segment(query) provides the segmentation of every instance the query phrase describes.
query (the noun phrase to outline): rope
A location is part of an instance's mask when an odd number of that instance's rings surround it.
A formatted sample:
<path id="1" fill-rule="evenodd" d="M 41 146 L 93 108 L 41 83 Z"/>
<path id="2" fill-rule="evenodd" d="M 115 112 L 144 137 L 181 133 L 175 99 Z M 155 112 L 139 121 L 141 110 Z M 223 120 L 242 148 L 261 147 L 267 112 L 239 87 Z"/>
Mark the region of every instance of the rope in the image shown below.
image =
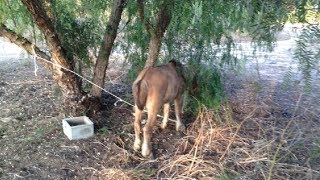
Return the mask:
<path id="1" fill-rule="evenodd" d="M 34 56 L 33 60 L 34 64 L 34 72 L 35 76 L 37 76 L 38 66 L 36 62 L 36 58 Z"/>
<path id="2" fill-rule="evenodd" d="M 38 56 L 33 56 L 34 69 L 34 73 L 36 77 L 37 76 L 38 66 L 36 61 L 36 57 Z M 32 44 L 33 55 L 34 54 L 36 54 L 34 48 L 34 44 Z"/>
<path id="3" fill-rule="evenodd" d="M 42 60 L 53 65 L 63 69 L 74 74 L 80 78 L 97 87 L 101 90 L 109 94 L 119 100 L 114 103 L 114 107 L 115 105 L 116 107 L 118 102 L 122 102 L 130 106 L 134 107 L 134 105 L 124 100 L 111 92 L 106 90 L 98 85 L 89 80 L 83 76 L 79 74 L 78 73 L 64 67 L 59 64 L 53 62 L 38 56 L 35 51 L 34 48 L 34 44 L 32 44 L 32 47 L 34 59 L 35 61 L 37 58 Z M 168 118 L 168 120 L 172 122 L 176 122 L 175 120 Z M 36 76 L 36 72 L 38 68 L 35 64 L 35 74 Z M 157 113 L 157 117 L 164 118 L 164 117 L 158 114 Z M 146 112 L 148 111 L 144 110 L 142 111 L 148 113 Z"/>

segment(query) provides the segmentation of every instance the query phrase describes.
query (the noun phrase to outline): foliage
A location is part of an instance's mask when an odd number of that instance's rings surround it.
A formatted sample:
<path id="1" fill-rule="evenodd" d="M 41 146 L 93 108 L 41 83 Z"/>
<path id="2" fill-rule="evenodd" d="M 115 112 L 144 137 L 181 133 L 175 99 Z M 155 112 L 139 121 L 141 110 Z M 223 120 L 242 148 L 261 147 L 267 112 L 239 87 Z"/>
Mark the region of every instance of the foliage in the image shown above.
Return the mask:
<path id="1" fill-rule="evenodd" d="M 315 143 L 314 141 L 314 145 L 311 150 L 310 157 L 311 162 L 315 163 L 318 162 L 319 158 L 320 160 L 320 142 L 318 139 Z"/>
<path id="2" fill-rule="evenodd" d="M 67 0 L 59 0 L 57 1 L 43 2 L 47 12 L 53 23 L 66 52 L 70 59 L 75 59 L 87 64 L 89 63 L 88 49 L 97 49 L 101 43 L 103 34 L 108 17 L 110 1 L 95 1 Z M 44 38 L 39 31 L 34 25 L 30 16 L 23 5 L 20 1 L 6 0 L 0 2 L 0 21 L 19 34 L 23 35 L 30 40 L 36 39 L 33 42 L 43 42 Z"/>
<path id="3" fill-rule="evenodd" d="M 60 1 L 54 1 L 51 5 L 52 10 L 54 15 L 53 17 L 53 21 L 64 47 L 67 51 L 69 58 L 75 58 L 75 59 L 85 63 L 89 63 L 88 52 L 89 48 L 97 48 L 101 44 L 103 32 L 105 27 L 104 25 L 107 21 L 107 17 L 105 12 L 107 9 L 108 1 L 96 1 L 92 2 L 71 0 L 73 1 L 58 0 Z"/>
<path id="4" fill-rule="evenodd" d="M 186 65 L 189 86 L 196 74 L 200 85 L 198 98 L 200 102 L 209 106 L 214 106 L 222 96 L 222 91 L 220 75 L 225 66 L 236 66 L 239 59 L 231 54 L 235 45 L 236 35 L 243 34 L 251 37 L 254 45 L 264 47 L 268 50 L 272 50 L 273 43 L 276 39 L 276 33 L 281 30 L 285 22 L 308 22 L 313 24 L 319 22 L 319 14 L 317 8 L 318 0 L 307 0 L 297 1 L 293 0 L 279 1 L 264 1 L 258 0 L 242 1 L 213 1 L 195 0 L 191 1 L 174 1 L 174 5 L 170 9 L 172 16 L 170 24 L 163 39 L 163 43 L 158 62 L 164 63 L 174 58 Z M 88 50 L 97 50 L 101 44 L 103 32 L 110 13 L 110 1 L 61 0 L 55 1 L 43 1 L 57 32 L 70 59 L 88 64 Z M 146 60 L 150 35 L 146 30 L 144 23 L 139 17 L 137 1 L 129 1 L 126 8 L 116 44 L 114 51 L 120 51 L 126 54 L 126 60 L 131 67 L 128 73 L 128 81 L 133 81 L 137 74 L 144 66 Z M 43 38 L 34 26 L 30 17 L 20 1 L 4 0 L 0 2 L 0 21 L 20 34 L 30 36 L 38 34 L 37 39 Z M 306 80 L 310 79 L 312 71 L 317 68 L 319 52 L 316 48 L 319 33 L 317 25 L 311 25 L 306 27 L 299 39 L 295 57 L 300 61 L 300 67 Z M 150 24 L 156 24 L 157 14 L 165 1 L 144 0 L 145 10 L 144 15 Z M 313 47 L 311 51 L 309 47 Z"/>
<path id="5" fill-rule="evenodd" d="M 137 75 L 143 68 L 147 58 L 147 53 L 148 43 L 150 38 L 149 34 L 147 34 L 144 27 L 142 23 L 138 23 L 139 19 L 132 14 L 131 14 L 133 10 L 128 6 L 128 23 L 125 28 L 126 34 L 125 32 L 124 38 L 126 43 L 122 45 L 124 46 L 122 47 L 124 48 L 128 58 L 127 60 L 131 65 L 131 67 L 128 73 L 128 76 L 129 82 L 135 81 L 134 80 Z"/>
<path id="6" fill-rule="evenodd" d="M 304 28 L 303 28 L 302 32 L 297 41 L 297 46 L 295 50 L 295 59 L 299 61 L 299 69 L 301 70 L 305 84 L 306 89 L 311 89 L 312 72 L 316 71 L 320 72 L 320 60 L 319 62 L 320 54 L 320 43 L 319 45 L 320 37 L 320 29 L 318 25 L 309 25 Z"/>
<path id="7" fill-rule="evenodd" d="M 189 110 L 193 111 L 199 108 L 199 105 L 204 105 L 209 108 L 218 108 L 220 104 L 224 97 L 223 89 L 223 85 L 221 79 L 221 74 L 218 68 L 214 68 L 214 66 L 213 65 L 209 65 L 201 64 L 199 68 L 199 70 L 196 76 L 196 78 L 198 86 L 197 93 L 193 96 L 197 100 L 191 99 L 191 101 L 186 101 L 188 102 L 187 107 L 192 108 Z M 190 89 L 192 86 L 192 81 L 187 81 L 187 84 Z"/>
<path id="8" fill-rule="evenodd" d="M 231 53 L 234 45 L 232 35 L 233 32 L 247 30 L 247 32 L 252 31 L 252 25 L 261 31 L 253 31 L 252 35 L 256 35 L 257 41 L 268 40 L 271 42 L 272 36 L 276 29 L 268 34 L 264 33 L 259 25 L 265 23 L 264 27 L 271 26 L 277 16 L 275 15 L 267 21 L 261 21 L 266 17 L 260 17 L 260 22 L 254 18 L 250 21 L 244 17 L 263 15 L 261 12 L 264 8 L 259 4 L 252 4 L 248 3 L 246 7 L 243 3 L 238 1 L 225 3 L 218 1 L 184 1 L 184 3 L 176 2 L 171 10 L 172 12 L 172 19 L 163 40 L 163 44 L 158 63 L 162 64 L 172 59 L 176 59 L 186 65 L 186 69 L 189 88 L 192 80 L 196 74 L 200 85 L 198 97 L 196 97 L 201 103 L 212 107 L 216 105 L 221 98 L 222 91 L 222 87 L 220 79 L 220 71 L 225 64 L 234 65 L 237 60 Z M 136 11 L 137 7 L 129 6 L 128 11 L 130 22 L 127 27 L 128 34 L 127 38 L 128 46 L 136 48 L 132 51 L 128 51 L 129 55 L 129 61 L 132 67 L 129 73 L 129 77 L 134 77 L 143 67 L 146 57 L 149 36 L 146 32 L 139 18 L 132 16 L 137 16 Z M 158 9 L 159 4 L 155 1 L 147 1 L 146 4 L 148 10 L 145 14 L 148 18 L 154 17 Z M 268 13 L 274 9 L 268 8 Z M 151 23 L 155 20 L 151 18 Z M 225 11 L 229 9 L 232 11 Z M 129 79 L 134 80 L 134 78 Z"/>
<path id="9" fill-rule="evenodd" d="M 30 32 L 32 24 L 32 20 L 28 14 L 28 13 L 25 8 L 21 2 L 22 1 L 8 0 L 3 0 L 1 1 L 0 2 L 0 22 L 5 24 L 10 28 L 17 32 L 18 34 L 22 34 L 26 35 L 28 31 Z"/>

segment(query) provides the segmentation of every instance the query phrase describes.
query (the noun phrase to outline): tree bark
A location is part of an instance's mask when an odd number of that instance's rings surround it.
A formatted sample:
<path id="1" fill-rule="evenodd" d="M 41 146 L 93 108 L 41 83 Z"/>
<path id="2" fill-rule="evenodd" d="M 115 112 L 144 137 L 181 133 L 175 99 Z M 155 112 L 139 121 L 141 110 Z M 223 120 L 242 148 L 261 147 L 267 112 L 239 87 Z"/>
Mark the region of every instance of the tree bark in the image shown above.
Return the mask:
<path id="1" fill-rule="evenodd" d="M 154 66 L 158 58 L 160 49 L 161 47 L 162 37 L 156 36 L 151 36 L 150 43 L 149 41 L 148 53 L 148 57 L 145 63 L 145 68 L 148 67 Z"/>
<path id="2" fill-rule="evenodd" d="M 42 4 L 40 0 L 22 0 L 28 11 L 36 24 L 44 35 L 47 44 L 51 55 L 52 62 L 72 71 L 74 70 L 74 61 L 71 59 L 67 59 L 64 49 L 51 21 Z M 63 98 L 64 108 L 66 115 L 79 115 L 85 111 L 86 109 L 85 105 L 82 103 L 85 94 L 82 90 L 79 84 L 78 77 L 74 74 L 58 66 L 53 66 L 52 71 L 54 79 L 58 85 L 61 91 Z"/>
<path id="3" fill-rule="evenodd" d="M 114 0 L 113 3 L 112 11 L 107 25 L 104 37 L 104 40 L 101 45 L 98 56 L 95 66 L 94 70 L 93 83 L 101 87 L 104 87 L 105 78 L 106 70 L 108 65 L 109 59 L 114 42 L 114 41 L 116 37 L 118 28 L 121 18 L 122 13 L 125 6 L 126 6 L 127 0 Z M 101 97 L 102 92 L 101 89 L 96 86 L 93 85 L 91 90 L 91 94 L 96 97 Z"/>
<path id="4" fill-rule="evenodd" d="M 166 30 L 170 23 L 171 17 L 171 9 L 173 8 L 174 2 L 173 0 L 166 0 L 162 5 L 158 13 L 157 22 L 155 26 L 156 27 L 150 28 L 151 24 L 149 22 L 144 16 L 144 9 L 143 0 L 137 0 L 138 4 L 138 9 L 139 15 L 141 19 L 145 25 L 147 31 L 151 34 L 151 38 L 149 43 L 148 52 L 148 57 L 144 67 L 147 67 L 154 66 L 158 58 L 159 53 L 160 51 L 162 39 Z"/>
<path id="5" fill-rule="evenodd" d="M 52 65 L 52 64 L 45 61 L 40 58 L 50 61 L 51 57 L 34 45 L 27 39 L 18 34 L 13 31 L 9 29 L 3 24 L 1 22 L 0 27 L 0 36 L 4 37 L 12 43 L 16 44 L 16 45 L 25 50 L 30 54 L 33 55 L 34 51 L 39 57 L 41 57 L 36 59 L 45 66 L 48 70 L 52 71 L 53 66 Z"/>

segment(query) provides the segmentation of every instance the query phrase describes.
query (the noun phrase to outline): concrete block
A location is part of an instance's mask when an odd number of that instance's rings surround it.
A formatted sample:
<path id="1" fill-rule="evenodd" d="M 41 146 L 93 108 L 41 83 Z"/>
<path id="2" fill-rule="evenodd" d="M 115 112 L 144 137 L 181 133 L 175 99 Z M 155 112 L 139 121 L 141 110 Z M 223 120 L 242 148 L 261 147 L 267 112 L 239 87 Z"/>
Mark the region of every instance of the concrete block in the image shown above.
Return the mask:
<path id="1" fill-rule="evenodd" d="M 85 116 L 80 116 L 82 117 L 77 117 L 67 118 L 62 120 L 63 127 L 63 131 L 66 136 L 71 140 L 84 139 L 93 136 L 94 132 L 93 122 L 87 117 Z"/>

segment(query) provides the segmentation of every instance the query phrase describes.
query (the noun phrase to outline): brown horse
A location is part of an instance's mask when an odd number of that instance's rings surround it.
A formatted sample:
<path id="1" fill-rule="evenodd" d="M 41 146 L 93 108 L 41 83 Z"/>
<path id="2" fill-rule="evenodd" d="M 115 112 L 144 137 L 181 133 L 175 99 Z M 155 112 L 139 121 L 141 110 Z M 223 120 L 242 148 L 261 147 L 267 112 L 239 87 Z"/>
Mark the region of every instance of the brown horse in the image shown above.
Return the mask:
<path id="1" fill-rule="evenodd" d="M 181 120 L 180 116 L 182 109 L 182 95 L 185 89 L 185 79 L 180 71 L 182 67 L 181 64 L 173 60 L 172 59 L 169 63 L 161 66 L 153 67 L 149 67 L 142 70 L 139 74 L 137 78 L 134 82 L 132 87 L 135 104 L 135 120 L 134 125 L 135 135 L 134 150 L 139 151 L 141 144 L 141 139 L 140 135 L 141 131 L 141 117 L 144 107 L 146 107 L 148 114 L 148 119 L 143 129 L 143 134 L 142 155 L 145 157 L 152 156 L 151 151 L 151 144 L 150 142 L 152 133 L 152 129 L 156 121 L 157 114 L 161 106 L 164 105 L 164 116 L 161 127 L 164 128 L 167 126 L 168 117 L 169 115 L 170 103 L 174 101 L 175 105 L 176 123 L 176 130 L 179 131 L 179 130 L 184 131 L 185 127 Z"/>

